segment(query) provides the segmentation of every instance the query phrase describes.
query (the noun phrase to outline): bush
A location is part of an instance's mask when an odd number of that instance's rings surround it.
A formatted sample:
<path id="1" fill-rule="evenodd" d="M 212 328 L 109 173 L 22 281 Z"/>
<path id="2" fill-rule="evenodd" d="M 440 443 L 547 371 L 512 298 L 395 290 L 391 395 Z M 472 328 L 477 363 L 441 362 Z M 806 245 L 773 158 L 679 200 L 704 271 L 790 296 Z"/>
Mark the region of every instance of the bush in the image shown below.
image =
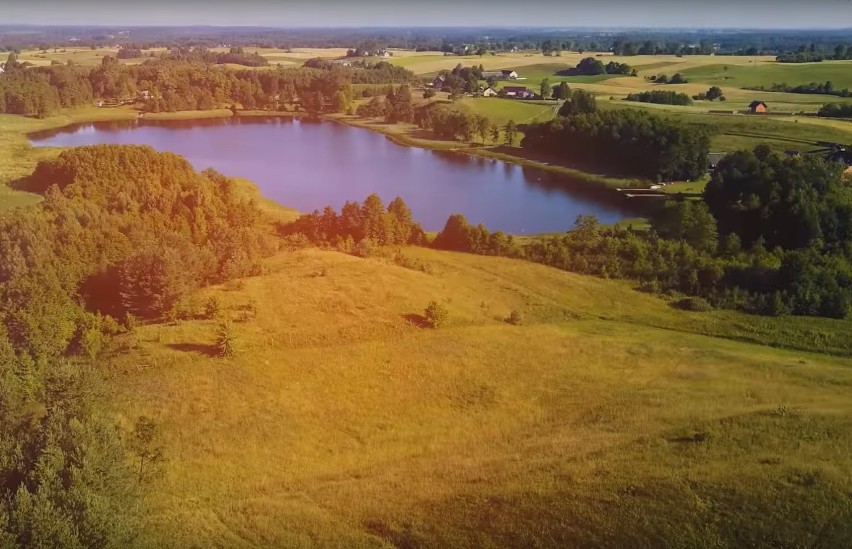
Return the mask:
<path id="1" fill-rule="evenodd" d="M 704 312 L 713 310 L 713 306 L 706 300 L 700 297 L 687 297 L 676 302 L 675 306 L 683 310 L 695 312 Z"/>
<path id="2" fill-rule="evenodd" d="M 128 333 L 133 333 L 137 326 L 138 322 L 136 317 L 131 312 L 126 312 L 124 320 L 124 326 Z"/>
<path id="3" fill-rule="evenodd" d="M 365 238 L 358 241 L 354 248 L 353 254 L 359 257 L 365 258 L 371 256 L 375 251 L 375 246 L 370 238 Z"/>
<path id="4" fill-rule="evenodd" d="M 521 325 L 523 321 L 522 315 L 519 310 L 513 309 L 508 317 L 507 316 L 506 322 L 513 325 Z"/>
<path id="5" fill-rule="evenodd" d="M 220 313 L 221 309 L 221 305 L 219 299 L 215 296 L 211 296 L 207 301 L 205 305 L 205 316 L 210 319 L 215 318 Z"/>
<path id="6" fill-rule="evenodd" d="M 438 328 L 445 323 L 449 314 L 447 309 L 436 301 L 431 301 L 426 308 L 424 312 L 424 316 L 429 324 L 433 328 Z"/>

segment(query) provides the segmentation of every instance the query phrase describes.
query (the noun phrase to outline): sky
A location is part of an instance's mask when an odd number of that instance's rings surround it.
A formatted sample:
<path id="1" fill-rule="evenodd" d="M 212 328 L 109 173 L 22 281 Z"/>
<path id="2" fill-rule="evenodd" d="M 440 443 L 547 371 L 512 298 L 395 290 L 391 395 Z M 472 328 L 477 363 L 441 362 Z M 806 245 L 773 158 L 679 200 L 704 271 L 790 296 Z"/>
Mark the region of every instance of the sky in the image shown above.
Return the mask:
<path id="1" fill-rule="evenodd" d="M 300 27 L 426 26 L 499 27 L 535 26 L 540 27 L 647 27 L 852 28 L 852 0 L 632 0 L 281 0 L 74 0 L 13 0 L 2 6 L 3 23 L 82 25 L 238 25 Z"/>

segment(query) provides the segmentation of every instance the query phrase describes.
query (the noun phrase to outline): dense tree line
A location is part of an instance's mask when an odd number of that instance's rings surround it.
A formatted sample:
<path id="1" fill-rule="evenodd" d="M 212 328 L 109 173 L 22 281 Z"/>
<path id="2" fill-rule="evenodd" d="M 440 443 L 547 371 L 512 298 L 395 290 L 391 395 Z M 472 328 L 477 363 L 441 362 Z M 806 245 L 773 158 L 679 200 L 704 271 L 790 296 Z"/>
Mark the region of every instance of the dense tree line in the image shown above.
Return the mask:
<path id="1" fill-rule="evenodd" d="M 608 74 L 635 75 L 635 71 L 628 64 L 611 61 L 605 64 L 600 60 L 594 57 L 586 57 L 579 62 L 574 69 L 568 71 L 572 75 L 587 75 L 592 76 L 597 75 Z"/>
<path id="2" fill-rule="evenodd" d="M 0 75 L 0 113 L 14 114 L 43 117 L 53 113 L 62 108 L 72 107 L 91 102 L 93 98 L 93 90 L 88 70 L 79 67 L 63 65 L 58 66 L 25 68 L 19 65 L 11 53 L 4 73 Z"/>
<path id="3" fill-rule="evenodd" d="M 837 251 L 852 257 L 852 191 L 842 180 L 841 175 L 844 168 L 840 163 L 828 162 L 817 156 L 791 157 L 771 153 L 767 147 L 761 146 L 752 151 L 741 151 L 728 155 L 719 162 L 705 191 L 705 200 L 719 223 L 722 235 L 734 233 L 748 246 L 760 239 L 770 248 L 798 249 L 818 245 L 828 251 Z"/>
<path id="4" fill-rule="evenodd" d="M 852 103 L 829 103 L 822 106 L 818 111 L 818 115 L 822 117 L 847 118 L 852 118 Z"/>
<path id="5" fill-rule="evenodd" d="M 214 172 L 196 173 L 183 158 L 146 147 L 98 146 L 66 150 L 56 159 L 40 163 L 28 183 L 28 189 L 45 195 L 38 206 L 5 211 L 0 217 L 0 417 L 0 543 L 4 547 L 122 547 L 132 545 L 137 537 L 142 471 L 129 469 L 127 437 L 104 413 L 95 394 L 92 365 L 108 337 L 133 327 L 132 317 L 156 318 L 166 314 L 185 293 L 200 284 L 258 272 L 258 260 L 272 248 L 257 208 L 230 180 Z"/>
<path id="6" fill-rule="evenodd" d="M 326 110 L 345 112 L 354 97 L 350 83 L 390 84 L 409 81 L 414 77 L 410 71 L 383 62 L 363 67 L 289 68 L 263 71 L 233 70 L 200 61 L 150 60 L 138 65 L 126 65 L 107 55 L 98 67 L 55 66 L 24 69 L 13 58 L 6 73 L 0 74 L 0 112 L 33 116 L 47 116 L 62 108 L 90 104 L 94 98 L 110 101 L 137 101 L 143 109 L 150 112 L 190 110 L 205 110 L 236 104 L 246 109 L 279 109 L 289 105 L 298 105 L 313 115 Z M 341 101 L 340 93 L 349 101 Z"/>
<path id="7" fill-rule="evenodd" d="M 665 74 L 653 75 L 645 77 L 646 79 L 651 81 L 657 84 L 681 84 L 688 83 L 688 80 L 680 73 L 676 73 L 670 78 Z"/>
<path id="8" fill-rule="evenodd" d="M 348 65 L 343 65 L 333 60 L 321 58 L 313 58 L 305 61 L 302 67 L 333 71 L 342 78 L 354 84 L 379 84 L 406 83 L 414 81 L 414 74 L 409 70 L 385 61 L 374 62 L 366 61 L 353 61 Z"/>
<path id="9" fill-rule="evenodd" d="M 841 97 L 852 97 L 852 93 L 848 88 L 836 89 L 831 81 L 827 81 L 823 83 L 814 82 L 792 86 L 785 83 L 773 83 L 768 89 L 764 86 L 758 86 L 746 88 L 754 90 L 804 94 L 816 94 L 833 95 Z"/>
<path id="10" fill-rule="evenodd" d="M 776 56 L 776 61 L 780 63 L 804 63 L 821 62 L 826 59 L 826 54 L 806 51 L 804 52 L 799 52 L 787 53 Z"/>
<path id="11" fill-rule="evenodd" d="M 651 231 L 602 226 L 591 216 L 580 216 L 573 230 L 562 235 L 537 239 L 522 247 L 492 243 L 485 227 L 471 227 L 462 216 L 453 215 L 433 243 L 434 247 L 483 254 L 516 257 L 584 274 L 637 280 L 646 291 L 675 291 L 700 298 L 712 305 L 771 315 L 792 314 L 844 318 L 852 312 L 852 190 L 840 180 L 841 167 L 816 157 L 801 159 L 783 157 L 761 146 L 754 151 L 740 151 L 725 158 L 715 172 L 702 201 L 680 199 L 669 202 L 653 216 Z"/>
<path id="12" fill-rule="evenodd" d="M 328 205 L 322 212 L 316 211 L 302 216 L 293 222 L 281 225 L 279 231 L 282 236 L 289 237 L 301 235 L 314 245 L 334 247 L 347 252 L 355 252 L 358 247 L 366 249 L 372 246 L 387 246 L 413 244 L 417 245 L 425 243 L 425 233 L 419 224 L 414 221 L 411 211 L 402 199 L 398 197 L 391 201 L 386 209 L 378 195 L 370 194 L 361 205 L 356 202 L 346 202 L 339 214 Z"/>
<path id="13" fill-rule="evenodd" d="M 443 104 L 434 104 L 419 108 L 414 111 L 414 122 L 422 128 L 430 131 L 439 138 L 450 139 L 468 142 L 476 140 L 484 144 L 488 142 L 498 143 L 502 137 L 506 145 L 514 145 L 519 132 L 516 124 L 511 120 L 502 128 L 487 117 L 480 114 L 469 113 Z"/>
<path id="14" fill-rule="evenodd" d="M 660 117 L 644 111 L 633 109 L 619 109 L 564 116 L 563 110 L 557 118 L 547 122 L 528 125 L 524 129 L 523 147 L 535 152 L 554 155 L 570 162 L 622 175 L 637 176 L 657 180 L 695 179 L 706 172 L 709 136 L 679 121 Z"/>
<path id="15" fill-rule="evenodd" d="M 144 56 L 144 54 L 142 50 L 136 47 L 124 47 L 120 48 L 116 55 L 117 59 L 129 59 L 140 58 Z"/>
<path id="16" fill-rule="evenodd" d="M 184 61 L 200 63 L 219 64 L 233 64 L 254 67 L 266 66 L 269 64 L 267 59 L 256 53 L 246 53 L 242 47 L 231 47 L 228 52 L 213 52 L 201 46 L 190 48 L 177 48 L 173 49 L 163 56 L 163 59 L 174 61 Z"/>
<path id="17" fill-rule="evenodd" d="M 471 226 L 464 216 L 455 213 L 449 217 L 443 229 L 430 244 L 432 248 L 479 254 L 512 257 L 521 257 L 521 249 L 514 241 L 513 237 L 500 231 L 491 232 L 482 224 Z"/>
<path id="18" fill-rule="evenodd" d="M 655 90 L 628 94 L 626 101 L 632 101 L 653 103 L 675 105 L 688 105 L 692 104 L 692 99 L 686 94 L 673 91 Z"/>

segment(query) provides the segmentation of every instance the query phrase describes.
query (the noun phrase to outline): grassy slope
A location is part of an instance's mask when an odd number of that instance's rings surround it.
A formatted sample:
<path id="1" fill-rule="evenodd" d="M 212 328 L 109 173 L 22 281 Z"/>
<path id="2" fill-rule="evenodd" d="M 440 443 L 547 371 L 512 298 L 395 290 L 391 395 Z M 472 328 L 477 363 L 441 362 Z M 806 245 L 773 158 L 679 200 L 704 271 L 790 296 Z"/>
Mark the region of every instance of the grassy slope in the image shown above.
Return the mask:
<path id="1" fill-rule="evenodd" d="M 211 288 L 197 296 L 218 295 L 230 316 L 252 301 L 258 317 L 238 326 L 243 354 L 229 360 L 207 357 L 215 330 L 212 320 L 145 326 L 106 358 L 119 396 L 115 406 L 129 423 L 138 413 L 154 416 L 164 427 L 167 465 L 151 499 L 152 522 L 147 541 L 164 546 L 378 546 L 390 543 L 465 546 L 664 546 L 709 546 L 720 537 L 734 545 L 764 542 L 776 536 L 812 544 L 814 532 L 841 510 L 837 506 L 852 487 L 852 359 L 788 351 L 690 333 L 730 330 L 731 320 L 748 325 L 754 319 L 730 313 L 684 313 L 620 283 L 573 275 L 523 262 L 415 249 L 404 252 L 430 265 L 431 275 L 385 262 L 311 250 L 272 258 L 267 276 L 246 280 L 244 289 Z M 432 298 L 444 302 L 451 312 L 448 327 L 433 332 L 408 325 L 402 315 L 418 313 Z M 801 323 L 835 334 L 849 329 L 849 323 L 809 319 Z M 513 308 L 524 312 L 524 326 L 509 326 L 502 320 Z M 773 326 L 795 330 L 784 318 Z"/>
<path id="2" fill-rule="evenodd" d="M 723 58 L 718 58 L 714 63 L 687 69 L 682 73 L 689 79 L 715 85 L 733 87 L 749 87 L 764 86 L 768 88 L 774 83 L 786 83 L 792 86 L 814 82 L 832 81 L 836 89 L 852 88 L 852 61 L 827 61 L 819 63 L 804 63 L 800 64 L 786 63 L 764 62 L 748 65 L 726 65 Z"/>

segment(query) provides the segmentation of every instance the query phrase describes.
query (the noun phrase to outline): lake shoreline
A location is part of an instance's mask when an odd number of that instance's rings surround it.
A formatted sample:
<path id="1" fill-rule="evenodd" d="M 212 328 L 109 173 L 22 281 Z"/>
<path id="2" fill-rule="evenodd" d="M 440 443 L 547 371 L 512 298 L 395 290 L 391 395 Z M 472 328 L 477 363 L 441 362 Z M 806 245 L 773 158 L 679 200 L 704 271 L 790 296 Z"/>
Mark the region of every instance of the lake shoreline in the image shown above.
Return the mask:
<path id="1" fill-rule="evenodd" d="M 581 169 L 552 163 L 542 160 L 495 151 L 496 147 L 484 145 L 473 145 L 455 141 L 421 139 L 410 135 L 410 129 L 400 124 L 385 124 L 372 119 L 337 113 L 320 115 L 318 119 L 330 121 L 364 129 L 384 135 L 398 145 L 448 152 L 498 160 L 516 165 L 529 167 L 571 177 L 577 181 L 612 190 L 616 192 L 618 188 L 640 188 L 647 187 L 651 184 L 649 180 L 608 176 L 588 172 Z M 233 112 L 229 109 L 216 109 L 204 111 L 186 111 L 151 113 L 144 113 L 133 108 L 115 112 L 115 116 L 83 118 L 26 132 L 26 137 L 44 131 L 58 130 L 68 126 L 112 120 L 148 120 L 159 121 L 249 117 L 258 118 L 305 118 L 304 113 L 294 112 L 255 110 Z"/>
<path id="2" fill-rule="evenodd" d="M 367 130 L 384 136 L 396 145 L 498 161 L 509 164 L 570 177 L 562 186 L 568 191 L 590 192 L 595 194 L 599 200 L 610 205 L 624 208 L 628 199 L 616 190 L 611 180 L 569 168 L 551 165 L 540 161 L 518 157 L 484 147 L 471 147 L 455 142 L 438 141 L 430 142 L 412 137 L 407 128 L 396 125 L 388 125 L 353 116 L 331 114 L 318 117 L 318 120 L 338 123 Z M 39 138 L 39 134 L 81 125 L 109 122 L 182 121 L 190 122 L 194 120 L 238 118 L 298 119 L 307 117 L 294 112 L 242 111 L 235 115 L 228 108 L 209 111 L 182 111 L 174 113 L 147 113 L 142 117 L 136 109 L 119 107 L 110 109 L 89 109 L 63 112 L 58 115 L 44 120 L 21 118 L 22 126 L 17 132 L 1 132 L 6 134 L 15 133 L 26 141 L 26 146 L 31 157 L 43 157 L 47 155 L 34 153 L 34 149 L 50 150 L 51 147 L 34 147 L 30 140 Z M 646 204 L 631 202 L 629 208 L 634 217 L 647 216 Z M 33 168 L 40 158 L 34 158 L 31 163 Z M 18 178 L 13 177 L 6 181 L 11 182 Z M 238 177 L 244 174 L 231 174 Z M 31 169 L 21 176 L 30 173 Z"/>
<path id="3" fill-rule="evenodd" d="M 399 145 L 449 152 L 471 156 L 493 159 L 516 165 L 533 168 L 570 177 L 580 182 L 617 192 L 617 188 L 646 188 L 652 184 L 649 180 L 613 177 L 587 172 L 579 169 L 516 155 L 494 151 L 496 147 L 485 145 L 473 146 L 461 142 L 451 141 L 419 139 L 410 135 L 409 128 L 399 124 L 383 124 L 374 119 L 336 113 L 322 116 L 324 119 L 380 133 Z"/>

